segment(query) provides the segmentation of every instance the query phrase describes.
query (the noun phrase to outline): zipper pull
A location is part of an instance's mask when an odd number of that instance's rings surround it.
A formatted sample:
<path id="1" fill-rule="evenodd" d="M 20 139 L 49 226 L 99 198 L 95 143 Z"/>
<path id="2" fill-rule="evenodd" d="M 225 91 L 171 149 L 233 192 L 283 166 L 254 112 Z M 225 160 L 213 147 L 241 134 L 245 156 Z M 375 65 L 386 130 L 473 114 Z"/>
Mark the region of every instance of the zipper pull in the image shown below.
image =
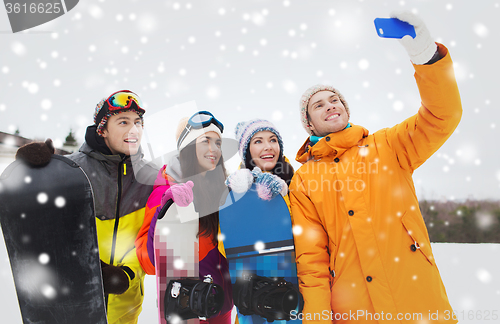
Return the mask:
<path id="1" fill-rule="evenodd" d="M 123 175 L 126 175 L 126 164 L 124 163 L 123 165 L 124 171 Z"/>

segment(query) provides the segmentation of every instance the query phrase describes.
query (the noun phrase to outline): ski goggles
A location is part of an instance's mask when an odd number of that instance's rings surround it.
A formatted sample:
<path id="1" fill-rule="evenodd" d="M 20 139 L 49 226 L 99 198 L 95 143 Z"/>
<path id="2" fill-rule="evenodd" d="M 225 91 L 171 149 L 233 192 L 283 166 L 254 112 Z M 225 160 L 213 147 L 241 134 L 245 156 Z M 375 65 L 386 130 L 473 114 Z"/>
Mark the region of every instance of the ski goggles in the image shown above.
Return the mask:
<path id="1" fill-rule="evenodd" d="M 143 105 L 141 100 L 138 95 L 130 91 L 126 90 L 122 90 L 112 94 L 106 101 L 108 104 L 108 108 L 110 112 L 130 109 L 132 107 L 132 103 L 135 102 L 137 106 L 138 110 L 144 113 Z"/>
<path id="2" fill-rule="evenodd" d="M 103 130 L 108 118 L 113 115 L 119 114 L 119 113 L 127 111 L 135 111 L 141 118 L 145 112 L 145 110 L 142 106 L 142 102 L 138 95 L 128 90 L 122 90 L 114 93 L 104 100 L 101 106 L 99 103 L 96 107 L 96 111 L 94 115 L 94 124 L 97 125 L 97 133 L 102 136 Z"/>
<path id="3" fill-rule="evenodd" d="M 224 128 L 223 124 L 214 117 L 210 112 L 206 111 L 199 111 L 189 118 L 186 126 L 181 133 L 177 142 L 177 148 L 180 149 L 183 142 L 188 136 L 192 130 L 198 130 L 209 127 L 212 124 L 217 127 L 221 134 Z"/>

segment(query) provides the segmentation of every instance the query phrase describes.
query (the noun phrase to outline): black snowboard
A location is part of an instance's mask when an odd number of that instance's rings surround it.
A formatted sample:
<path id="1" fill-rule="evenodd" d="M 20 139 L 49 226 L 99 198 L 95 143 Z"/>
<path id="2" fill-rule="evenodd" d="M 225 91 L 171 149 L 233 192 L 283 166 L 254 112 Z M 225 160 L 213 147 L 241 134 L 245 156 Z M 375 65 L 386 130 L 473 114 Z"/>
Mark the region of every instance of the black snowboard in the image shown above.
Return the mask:
<path id="1" fill-rule="evenodd" d="M 62 156 L 53 155 L 49 164 L 43 167 L 31 167 L 20 161 L 16 161 L 9 165 L 0 177 L 0 221 L 9 257 L 22 316 L 24 323 L 42 323 L 103 324 L 107 323 L 97 239 L 92 190 L 89 180 L 84 172 L 77 164 Z"/>

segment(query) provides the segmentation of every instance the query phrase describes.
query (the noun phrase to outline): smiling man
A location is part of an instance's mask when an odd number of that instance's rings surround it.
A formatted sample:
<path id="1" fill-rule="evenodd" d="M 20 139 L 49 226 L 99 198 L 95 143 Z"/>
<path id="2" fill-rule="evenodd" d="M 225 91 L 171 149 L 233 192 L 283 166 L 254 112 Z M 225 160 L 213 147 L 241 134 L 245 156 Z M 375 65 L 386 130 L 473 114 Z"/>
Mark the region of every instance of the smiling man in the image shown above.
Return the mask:
<path id="1" fill-rule="evenodd" d="M 406 36 L 401 40 L 413 63 L 422 105 L 415 115 L 392 127 L 370 134 L 366 128 L 349 123 L 350 113 L 348 103 L 338 90 L 328 85 L 316 85 L 306 91 L 299 102 L 302 123 L 309 136 L 297 155 L 297 160 L 303 164 L 295 174 L 290 187 L 290 198 L 293 217 L 297 267 L 300 287 L 305 302 L 302 317 L 305 323 L 319 322 L 352 323 L 375 323 L 389 321 L 393 323 L 456 323 L 454 315 L 433 256 L 426 227 L 420 212 L 412 178 L 413 171 L 427 160 L 451 135 L 460 121 L 462 110 L 460 98 L 449 53 L 443 45 L 434 43 L 424 23 L 413 14 L 406 12 L 394 16 L 415 26 L 416 37 Z"/>
<path id="2" fill-rule="evenodd" d="M 87 174 L 92 185 L 94 197 L 99 250 L 103 275 L 104 292 L 106 298 L 108 323 L 136 323 L 142 308 L 144 272 L 139 263 L 135 248 L 135 239 L 144 219 L 145 205 L 152 190 L 158 169 L 143 160 L 140 147 L 143 131 L 143 116 L 145 112 L 140 99 L 135 93 L 123 89 L 98 102 L 94 115 L 94 124 L 87 128 L 85 142 L 77 152 L 67 156 L 79 164 Z"/>

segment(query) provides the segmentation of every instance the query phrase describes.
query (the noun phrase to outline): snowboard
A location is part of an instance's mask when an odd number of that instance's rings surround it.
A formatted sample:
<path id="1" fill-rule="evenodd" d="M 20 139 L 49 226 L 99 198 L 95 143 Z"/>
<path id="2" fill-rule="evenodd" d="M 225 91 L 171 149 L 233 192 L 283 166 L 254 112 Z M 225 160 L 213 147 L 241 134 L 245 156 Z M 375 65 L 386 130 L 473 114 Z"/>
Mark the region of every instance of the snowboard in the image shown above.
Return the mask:
<path id="1" fill-rule="evenodd" d="M 268 201 L 259 198 L 256 191 L 255 184 L 246 192 L 242 194 L 230 191 L 219 211 L 219 222 L 233 286 L 233 299 L 235 299 L 235 281 L 251 273 L 264 277 L 274 278 L 283 277 L 287 281 L 292 283 L 298 294 L 299 302 L 294 314 L 298 314 L 301 298 L 298 285 L 291 217 L 286 203 L 280 195 Z M 240 324 L 253 324 L 268 323 L 266 319 L 258 315 L 243 315 L 238 308 L 238 319 Z M 275 320 L 274 323 L 286 323 L 286 320 Z M 301 323 L 299 319 L 291 319 L 290 322 Z"/>
<path id="2" fill-rule="evenodd" d="M 20 161 L 15 161 L 7 167 L 0 177 L 0 216 L 1 226 L 11 266 L 22 318 L 24 323 L 92 323 L 103 324 L 107 323 L 96 229 L 92 188 L 85 172 L 74 162 L 62 156 L 52 155 L 50 162 L 45 167 L 32 167 Z"/>
<path id="3" fill-rule="evenodd" d="M 199 217 L 192 203 L 186 207 L 180 207 L 170 201 L 163 207 L 156 224 L 154 242 L 155 264 L 157 288 L 157 296 L 159 319 L 159 324 L 166 324 L 165 311 L 165 294 L 169 281 L 185 277 L 199 278 L 199 245 L 197 235 L 199 227 Z M 182 321 L 178 321 L 190 324 L 196 324 L 200 322 L 198 318 Z M 160 219 L 162 212 L 166 214 Z"/>

